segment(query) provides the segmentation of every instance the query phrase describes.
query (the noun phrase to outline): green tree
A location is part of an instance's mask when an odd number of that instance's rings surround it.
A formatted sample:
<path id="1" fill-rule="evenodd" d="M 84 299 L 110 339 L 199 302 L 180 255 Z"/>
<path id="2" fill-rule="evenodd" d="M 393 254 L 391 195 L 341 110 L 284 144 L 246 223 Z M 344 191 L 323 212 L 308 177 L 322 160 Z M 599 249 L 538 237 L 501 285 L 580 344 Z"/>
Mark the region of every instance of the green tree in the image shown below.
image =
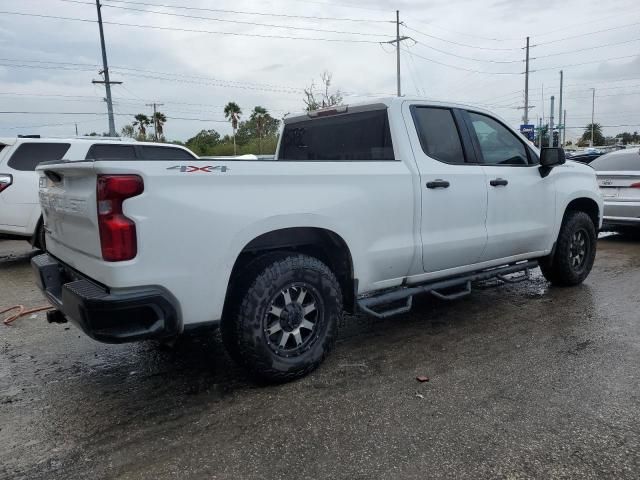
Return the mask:
<path id="1" fill-rule="evenodd" d="M 221 142 L 221 135 L 216 131 L 212 129 L 210 130 L 202 130 L 193 137 L 188 139 L 185 145 L 195 153 L 198 155 L 215 155 L 215 149 Z"/>
<path id="2" fill-rule="evenodd" d="M 142 139 L 146 139 L 146 127 L 150 125 L 151 121 L 147 115 L 143 114 L 138 114 L 134 116 L 135 120 L 131 125 L 138 128 L 138 137 Z"/>
<path id="3" fill-rule="evenodd" d="M 591 143 L 592 137 L 592 130 L 593 132 L 593 146 L 601 145 L 605 145 L 605 139 L 602 133 L 602 127 L 599 123 L 594 123 L 592 128 L 592 124 L 587 124 L 583 134 L 581 140 L 583 144 L 587 142 Z"/>
<path id="4" fill-rule="evenodd" d="M 312 111 L 328 107 L 342 104 L 343 98 L 340 90 L 331 91 L 332 79 L 332 75 L 329 71 L 324 71 L 321 76 L 321 84 L 318 90 L 314 81 L 313 80 L 309 88 L 305 88 L 303 101 L 305 104 L 305 111 Z"/>
<path id="5" fill-rule="evenodd" d="M 224 112 L 225 118 L 231 122 L 233 133 L 234 155 L 238 154 L 237 153 L 236 144 L 235 140 L 236 132 L 242 111 L 238 104 L 234 102 L 229 102 L 224 108 Z"/>
<path id="6" fill-rule="evenodd" d="M 135 138 L 135 130 L 133 126 L 134 125 L 126 125 L 122 128 L 121 133 L 123 137 Z"/>
<path id="7" fill-rule="evenodd" d="M 159 140 L 164 141 L 164 126 L 167 120 L 166 116 L 160 112 L 155 112 L 152 118 L 154 126 L 155 133 L 154 138 L 155 136 L 155 142 Z"/>
<path id="8" fill-rule="evenodd" d="M 263 141 L 266 142 L 277 137 L 280 121 L 272 117 L 268 112 L 266 108 L 259 106 L 255 106 L 248 120 L 240 123 L 236 135 L 236 140 L 239 145 L 245 145 L 256 139 L 258 148 L 257 153 L 262 154 L 262 149 Z"/>

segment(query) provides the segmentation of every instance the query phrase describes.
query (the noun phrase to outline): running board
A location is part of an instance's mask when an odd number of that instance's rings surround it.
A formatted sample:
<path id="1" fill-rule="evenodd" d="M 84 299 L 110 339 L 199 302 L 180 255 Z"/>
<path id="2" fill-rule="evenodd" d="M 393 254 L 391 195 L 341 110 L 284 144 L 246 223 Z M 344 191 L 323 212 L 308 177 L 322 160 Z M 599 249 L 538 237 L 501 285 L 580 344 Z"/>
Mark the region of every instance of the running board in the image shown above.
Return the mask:
<path id="1" fill-rule="evenodd" d="M 445 280 L 440 280 L 415 286 L 404 287 L 369 297 L 358 299 L 357 303 L 360 310 L 377 318 L 385 318 L 410 311 L 412 307 L 413 295 L 429 293 L 443 300 L 454 300 L 471 294 L 471 282 L 496 278 L 511 283 L 515 283 L 529 278 L 529 271 L 538 266 L 538 261 L 527 261 L 499 267 Z M 383 305 L 387 305 L 405 300 L 404 305 L 390 309 L 379 311 L 373 308 Z M 510 279 L 505 277 L 505 275 L 524 271 L 522 278 Z M 444 293 L 440 291 L 455 287 L 462 287 L 462 291 L 451 293 Z"/>

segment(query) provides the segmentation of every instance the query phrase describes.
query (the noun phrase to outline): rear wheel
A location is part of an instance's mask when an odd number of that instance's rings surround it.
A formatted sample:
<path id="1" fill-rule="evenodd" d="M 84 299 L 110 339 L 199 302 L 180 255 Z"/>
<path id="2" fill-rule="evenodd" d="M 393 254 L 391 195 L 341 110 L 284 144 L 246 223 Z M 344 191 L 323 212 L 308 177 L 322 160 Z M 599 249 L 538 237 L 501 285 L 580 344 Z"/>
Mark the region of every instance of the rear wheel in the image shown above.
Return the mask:
<path id="1" fill-rule="evenodd" d="M 33 246 L 39 250 L 46 251 L 45 231 L 43 222 L 41 221 L 38 225 L 35 235 Z"/>
<path id="2" fill-rule="evenodd" d="M 572 286 L 582 283 L 591 271 L 595 258 L 597 237 L 595 227 L 591 217 L 582 211 L 570 211 L 565 215 L 556 244 L 555 252 L 541 261 L 540 266 L 544 277 L 556 286 Z"/>
<path id="3" fill-rule="evenodd" d="M 267 261 L 254 262 L 252 272 L 248 273 L 246 281 L 237 283 L 236 303 L 222 323 L 222 334 L 225 344 L 231 355 L 251 372 L 262 379 L 275 382 L 289 381 L 303 376 L 315 369 L 323 360 L 334 345 L 338 324 L 342 314 L 342 296 L 338 282 L 329 268 L 316 258 L 304 255 L 287 255 L 280 258 L 271 256 Z"/>

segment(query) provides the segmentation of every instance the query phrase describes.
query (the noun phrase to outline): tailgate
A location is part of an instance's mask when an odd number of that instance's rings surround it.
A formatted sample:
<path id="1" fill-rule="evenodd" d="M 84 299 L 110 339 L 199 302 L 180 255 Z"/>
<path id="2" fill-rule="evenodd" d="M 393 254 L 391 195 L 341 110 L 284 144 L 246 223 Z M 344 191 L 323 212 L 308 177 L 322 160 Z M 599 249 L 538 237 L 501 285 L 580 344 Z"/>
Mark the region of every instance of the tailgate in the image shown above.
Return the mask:
<path id="1" fill-rule="evenodd" d="M 603 171 L 597 173 L 597 179 L 601 194 L 605 200 L 630 201 L 640 201 L 640 175 L 636 172 L 609 172 Z"/>
<path id="2" fill-rule="evenodd" d="M 97 258 L 102 258 L 97 218 L 96 187 L 97 176 L 94 170 L 93 161 L 84 161 L 41 164 L 37 169 L 39 176 L 39 198 L 43 211 L 44 224 L 47 234 L 47 249 L 55 255 L 60 251 L 68 249 Z"/>

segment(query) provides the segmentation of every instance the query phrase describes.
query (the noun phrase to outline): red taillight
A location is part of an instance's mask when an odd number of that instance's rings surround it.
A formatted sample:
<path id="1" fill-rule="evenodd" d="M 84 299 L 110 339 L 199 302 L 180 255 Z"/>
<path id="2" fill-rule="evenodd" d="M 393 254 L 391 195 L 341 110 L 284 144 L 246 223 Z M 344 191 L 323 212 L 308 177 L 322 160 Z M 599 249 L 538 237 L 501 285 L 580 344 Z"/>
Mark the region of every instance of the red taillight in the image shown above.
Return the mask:
<path id="1" fill-rule="evenodd" d="M 12 184 L 12 176 L 7 174 L 0 174 L 0 192 L 1 192 L 7 188 Z"/>
<path id="2" fill-rule="evenodd" d="M 640 182 L 637 182 L 632 184 L 631 183 L 630 188 L 639 188 L 640 190 Z"/>
<path id="3" fill-rule="evenodd" d="M 136 226 L 134 222 L 123 214 L 122 207 L 124 200 L 141 194 L 144 189 L 143 179 L 137 175 L 99 175 L 97 181 L 97 200 L 98 220 L 102 254 L 103 259 L 107 261 L 120 261 L 129 260 L 135 257 L 137 253 Z"/>

